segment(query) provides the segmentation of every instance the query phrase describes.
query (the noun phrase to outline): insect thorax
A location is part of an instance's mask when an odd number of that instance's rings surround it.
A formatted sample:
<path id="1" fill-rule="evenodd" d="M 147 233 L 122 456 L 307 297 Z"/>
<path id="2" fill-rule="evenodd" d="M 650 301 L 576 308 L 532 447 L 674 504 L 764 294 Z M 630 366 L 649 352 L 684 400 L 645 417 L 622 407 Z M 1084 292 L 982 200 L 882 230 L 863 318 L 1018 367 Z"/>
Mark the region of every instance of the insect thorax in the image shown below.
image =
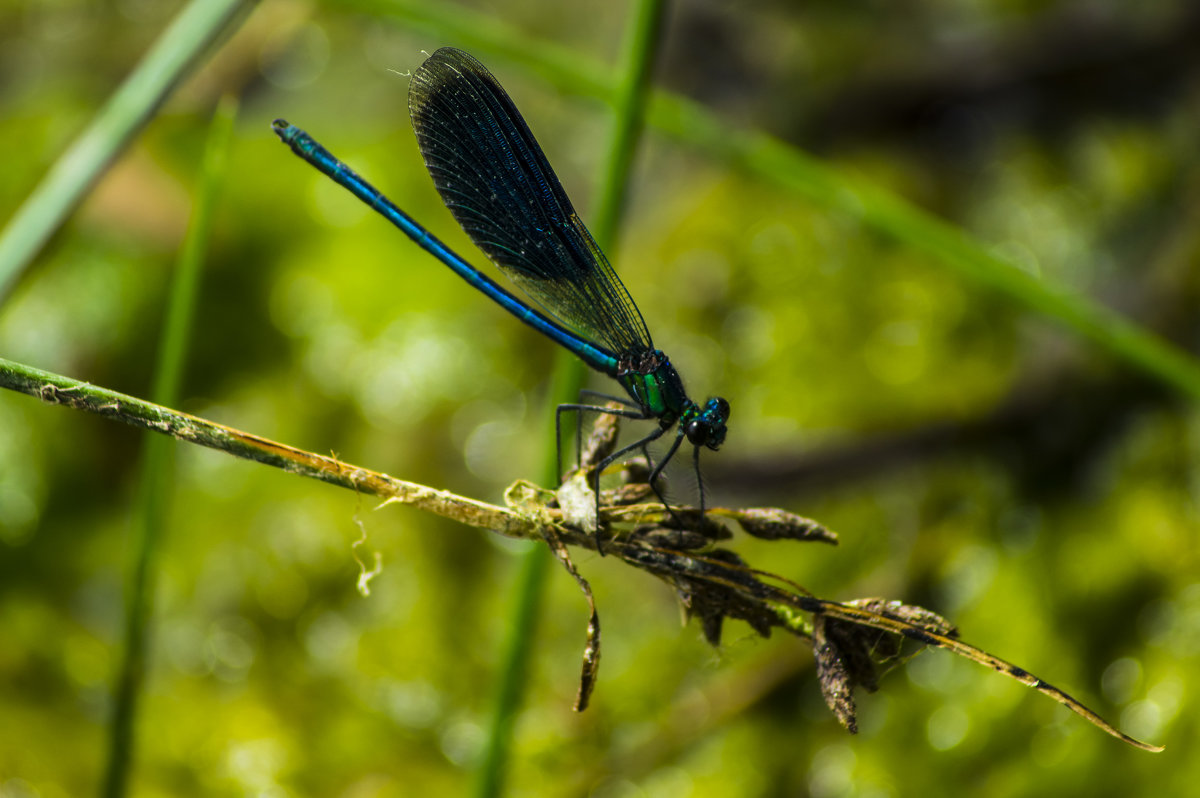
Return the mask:
<path id="1" fill-rule="evenodd" d="M 688 397 L 678 374 L 665 354 L 659 350 L 645 350 L 641 352 L 623 354 L 618 361 L 617 379 L 648 416 L 657 418 L 664 428 L 674 424 L 685 410 L 694 404 Z"/>

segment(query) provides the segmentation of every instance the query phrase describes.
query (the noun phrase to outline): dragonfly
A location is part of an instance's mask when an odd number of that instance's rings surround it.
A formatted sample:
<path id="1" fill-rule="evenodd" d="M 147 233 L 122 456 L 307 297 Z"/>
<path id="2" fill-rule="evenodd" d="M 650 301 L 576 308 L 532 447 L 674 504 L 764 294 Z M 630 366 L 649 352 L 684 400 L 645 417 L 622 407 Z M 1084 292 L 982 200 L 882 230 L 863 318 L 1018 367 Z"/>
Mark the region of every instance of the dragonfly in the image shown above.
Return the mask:
<path id="1" fill-rule="evenodd" d="M 523 322 L 573 353 L 591 368 L 612 378 L 625 390 L 628 399 L 585 391 L 585 395 L 616 399 L 622 408 L 581 403 L 560 405 L 556 412 L 556 434 L 561 459 L 561 413 L 601 412 L 658 423 L 647 435 L 609 454 L 595 469 L 597 549 L 603 554 L 599 520 L 600 477 L 607 467 L 639 448 L 652 465 L 648 482 L 669 513 L 679 519 L 657 485 L 657 479 L 685 440 L 692 445 L 702 515 L 705 497 L 699 469 L 700 449 L 717 450 L 725 440 L 731 405 L 722 397 L 711 397 L 701 405 L 689 398 L 680 375 L 665 354 L 654 345 L 639 309 L 572 205 L 528 125 L 498 81 L 476 58 L 461 50 L 446 46 L 432 53 L 411 76 L 409 110 L 420 151 L 440 197 L 472 241 L 532 302 L 519 298 L 448 247 L 304 131 L 280 118 L 271 123 L 274 131 L 294 153 L 353 194 L 467 282 Z M 662 458 L 655 465 L 647 447 L 674 428 L 677 434 Z"/>

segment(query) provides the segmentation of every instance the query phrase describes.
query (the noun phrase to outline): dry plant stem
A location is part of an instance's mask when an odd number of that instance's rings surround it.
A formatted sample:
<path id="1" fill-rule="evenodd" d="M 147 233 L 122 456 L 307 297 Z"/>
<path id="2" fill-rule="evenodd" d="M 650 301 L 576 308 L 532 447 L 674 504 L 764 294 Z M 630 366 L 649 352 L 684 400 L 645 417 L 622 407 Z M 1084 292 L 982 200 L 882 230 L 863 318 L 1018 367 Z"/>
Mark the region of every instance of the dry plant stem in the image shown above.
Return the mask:
<path id="1" fill-rule="evenodd" d="M 563 511 L 549 505 L 552 492 L 514 486 L 509 495 L 525 497 L 507 509 L 392 477 L 289 446 L 131 397 L 0 358 L 0 386 L 36 397 L 45 402 L 87 411 L 316 479 L 411 506 L 466 524 L 515 538 L 546 540 L 589 597 L 591 613 L 579 703 L 585 705 L 595 679 L 599 656 L 599 623 L 589 591 L 566 555 L 566 545 L 595 549 L 593 533 L 563 524 Z M 714 537 L 708 534 L 706 546 L 697 552 L 661 545 L 661 541 L 679 539 L 681 530 L 650 526 L 607 541 L 606 552 L 671 584 L 706 626 L 727 618 L 744 620 L 765 637 L 776 626 L 800 637 L 813 637 L 813 625 L 801 613 L 889 633 L 925 645 L 944 648 L 1013 678 L 1057 701 L 1116 738 L 1146 751 L 1163 749 L 1128 736 L 1063 691 L 1019 667 L 964 642 L 929 619 L 937 616 L 915 607 L 892 613 L 877 602 L 841 603 L 815 597 L 793 582 L 743 564 L 732 552 L 711 547 Z M 762 537 L 836 542 L 832 535 L 814 522 L 776 509 L 733 510 L 713 507 L 710 514 L 746 520 Z M 669 520 L 661 503 L 602 509 L 602 525 L 623 518 L 658 524 Z M 693 515 L 691 508 L 680 508 L 685 518 Z"/>
<path id="2" fill-rule="evenodd" d="M 539 526 L 529 518 L 509 510 L 348 464 L 335 458 L 315 454 L 129 396 L 0 358 L 0 386 L 36 397 L 45 402 L 97 414 L 137 427 L 172 436 L 180 440 L 227 452 L 233 455 L 360 492 L 379 496 L 480 528 L 486 528 L 510 537 L 540 539 Z"/>
<path id="3" fill-rule="evenodd" d="M 796 610 L 898 635 L 925 645 L 946 649 L 1008 676 L 1055 700 L 1110 735 L 1142 750 L 1160 752 L 1164 747 L 1147 743 L 1125 734 L 1067 693 L 1022 668 L 947 634 L 934 630 L 923 624 L 849 604 L 832 601 L 766 584 L 756 577 L 770 574 L 712 558 L 616 542 L 610 552 L 638 567 L 669 581 L 676 581 L 683 575 L 701 588 L 734 593 L 748 605 L 760 603 L 777 614 L 771 623 L 800 636 L 811 637 L 814 631 L 794 614 Z"/>
<path id="4" fill-rule="evenodd" d="M 570 558 L 567 547 L 551 526 L 547 526 L 543 533 L 545 541 L 560 562 L 577 583 L 584 595 L 589 607 L 589 619 L 579 687 L 574 707 L 575 712 L 583 712 L 589 704 L 597 679 L 601 651 L 600 638 L 600 620 L 592 591 L 588 582 L 581 576 Z"/>

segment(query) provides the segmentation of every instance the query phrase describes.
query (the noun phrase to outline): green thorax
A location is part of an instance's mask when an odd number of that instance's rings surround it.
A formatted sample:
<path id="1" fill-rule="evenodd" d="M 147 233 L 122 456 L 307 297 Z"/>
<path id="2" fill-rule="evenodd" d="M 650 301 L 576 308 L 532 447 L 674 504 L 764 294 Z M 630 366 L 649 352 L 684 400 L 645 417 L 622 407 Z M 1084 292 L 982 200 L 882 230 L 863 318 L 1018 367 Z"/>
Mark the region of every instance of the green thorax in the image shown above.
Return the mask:
<path id="1" fill-rule="evenodd" d="M 658 419 L 661 426 L 665 428 L 672 426 L 690 409 L 694 411 L 696 406 L 687 396 L 680 377 L 664 353 L 659 350 L 647 350 L 640 353 L 623 355 L 619 360 L 616 378 L 645 413 Z"/>

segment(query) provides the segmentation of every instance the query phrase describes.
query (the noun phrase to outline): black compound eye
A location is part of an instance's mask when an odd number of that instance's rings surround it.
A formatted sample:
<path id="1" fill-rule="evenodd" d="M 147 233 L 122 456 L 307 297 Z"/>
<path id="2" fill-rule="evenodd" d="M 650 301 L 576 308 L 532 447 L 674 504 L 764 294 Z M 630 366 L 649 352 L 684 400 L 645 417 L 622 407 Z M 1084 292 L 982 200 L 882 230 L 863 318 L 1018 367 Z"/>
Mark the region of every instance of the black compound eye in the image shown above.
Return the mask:
<path id="1" fill-rule="evenodd" d="M 706 425 L 699 420 L 693 420 L 688 423 L 685 428 L 685 435 L 692 444 L 697 446 L 705 444 L 707 440 L 709 431 Z"/>
<path id="2" fill-rule="evenodd" d="M 709 429 L 706 437 L 705 444 L 711 449 L 715 451 L 723 444 L 726 436 L 726 428 L 724 423 L 714 426 Z"/>

